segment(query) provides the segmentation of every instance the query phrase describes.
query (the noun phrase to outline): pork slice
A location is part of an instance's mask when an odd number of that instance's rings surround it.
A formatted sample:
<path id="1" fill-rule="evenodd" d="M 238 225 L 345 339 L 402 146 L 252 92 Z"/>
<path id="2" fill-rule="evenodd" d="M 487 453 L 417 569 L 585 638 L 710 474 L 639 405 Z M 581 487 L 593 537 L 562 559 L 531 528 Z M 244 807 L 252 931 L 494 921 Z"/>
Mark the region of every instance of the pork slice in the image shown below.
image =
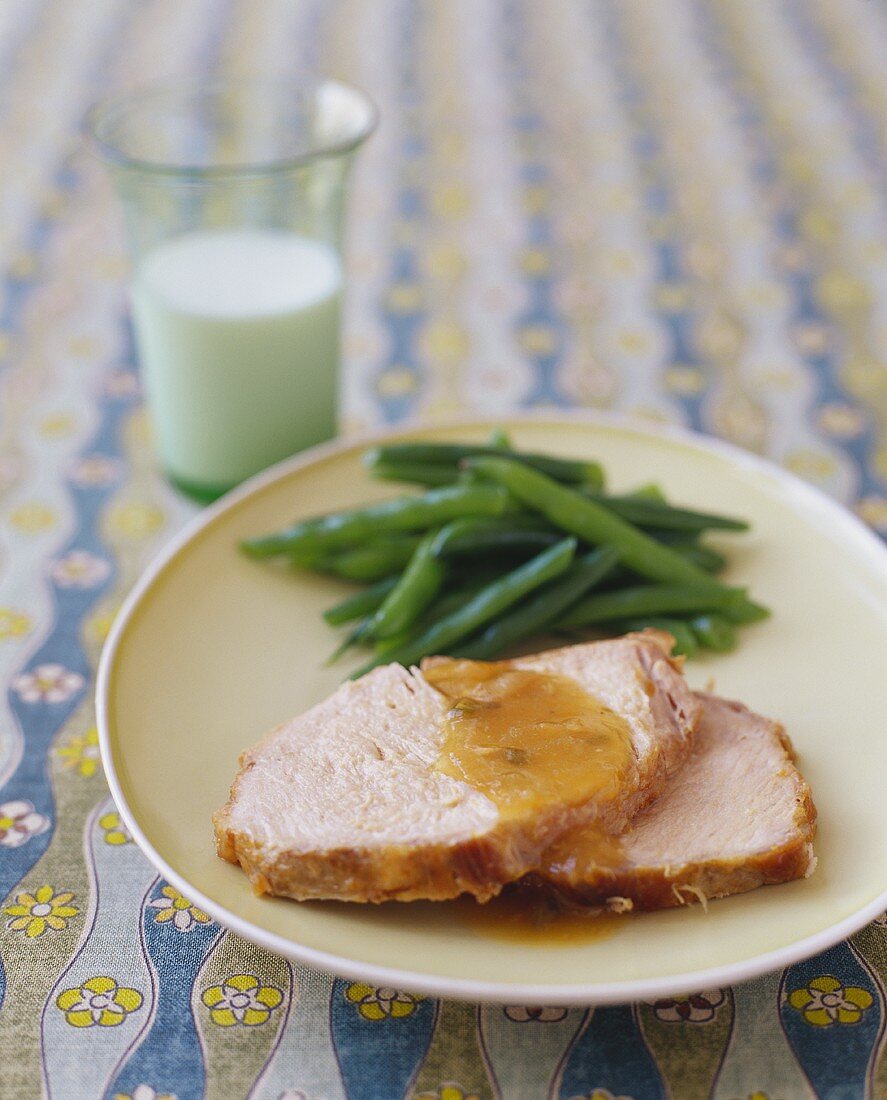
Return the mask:
<path id="1" fill-rule="evenodd" d="M 443 746 L 446 715 L 452 704 L 426 681 L 420 670 L 390 664 L 338 689 L 332 696 L 300 717 L 280 726 L 244 755 L 227 803 L 214 817 L 218 855 L 241 866 L 257 891 L 300 899 L 319 898 L 374 902 L 417 899 L 444 900 L 466 892 L 484 901 L 537 865 L 542 852 L 564 828 L 597 818 L 618 830 L 661 789 L 667 775 L 687 754 L 700 708 L 675 662 L 669 658 L 670 637 L 651 631 L 610 641 L 577 645 L 515 660 L 512 666 L 569 677 L 628 722 L 631 751 L 618 788 L 576 805 L 557 799 L 516 816 L 503 814 L 485 794 L 435 768 Z"/>
<path id="2" fill-rule="evenodd" d="M 594 829 L 579 828 L 565 832 L 545 855 L 542 870 L 534 877 L 571 901 L 628 909 L 654 910 L 717 898 L 811 875 L 816 864 L 812 843 L 815 832 L 816 811 L 809 786 L 796 767 L 792 744 L 781 726 L 737 703 L 699 692 L 702 714 L 690 756 L 669 780 L 659 798 L 638 816 L 600 859 L 600 838 Z"/>

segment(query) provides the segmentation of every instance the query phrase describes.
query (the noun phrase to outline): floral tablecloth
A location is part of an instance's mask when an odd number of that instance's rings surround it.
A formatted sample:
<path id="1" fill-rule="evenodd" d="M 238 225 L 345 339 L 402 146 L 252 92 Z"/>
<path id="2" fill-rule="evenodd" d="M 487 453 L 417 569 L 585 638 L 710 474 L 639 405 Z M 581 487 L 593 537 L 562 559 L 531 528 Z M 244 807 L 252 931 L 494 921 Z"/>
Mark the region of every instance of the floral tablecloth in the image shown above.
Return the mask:
<path id="1" fill-rule="evenodd" d="M 3 0 L 0 9 L 0 669 L 6 691 L 0 704 L 0 1097 L 337 1100 L 706 1097 L 722 1100 L 887 1097 L 884 1039 L 887 925 L 883 919 L 821 956 L 742 986 L 647 1004 L 591 1009 L 446 1003 L 310 972 L 228 934 L 152 872 L 109 801 L 98 757 L 92 691 L 98 653 L 116 608 L 146 562 L 196 510 L 164 484 L 154 465 L 125 318 L 121 236 L 107 182 L 79 146 L 78 126 L 87 103 L 103 90 L 190 73 L 323 70 L 362 84 L 380 103 L 384 122 L 361 159 L 352 209 L 344 422 L 347 431 L 400 418 L 557 405 L 611 408 L 693 426 L 767 455 L 842 500 L 877 530 L 887 534 L 887 7 L 870 0 L 84 0 Z"/>

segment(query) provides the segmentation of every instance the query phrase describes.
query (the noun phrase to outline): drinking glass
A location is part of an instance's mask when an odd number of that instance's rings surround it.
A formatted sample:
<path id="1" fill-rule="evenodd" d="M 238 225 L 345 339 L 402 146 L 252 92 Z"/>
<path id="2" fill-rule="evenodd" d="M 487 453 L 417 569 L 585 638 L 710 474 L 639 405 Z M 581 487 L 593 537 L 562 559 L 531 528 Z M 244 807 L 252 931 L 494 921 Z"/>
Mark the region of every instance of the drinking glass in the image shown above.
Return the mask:
<path id="1" fill-rule="evenodd" d="M 109 168 L 123 208 L 132 265 L 130 299 L 136 346 L 160 461 L 171 482 L 190 495 L 208 501 L 272 463 L 335 435 L 343 277 L 341 233 L 353 156 L 375 127 L 378 113 L 366 94 L 340 82 L 255 79 L 165 87 L 114 97 L 92 108 L 87 131 Z"/>

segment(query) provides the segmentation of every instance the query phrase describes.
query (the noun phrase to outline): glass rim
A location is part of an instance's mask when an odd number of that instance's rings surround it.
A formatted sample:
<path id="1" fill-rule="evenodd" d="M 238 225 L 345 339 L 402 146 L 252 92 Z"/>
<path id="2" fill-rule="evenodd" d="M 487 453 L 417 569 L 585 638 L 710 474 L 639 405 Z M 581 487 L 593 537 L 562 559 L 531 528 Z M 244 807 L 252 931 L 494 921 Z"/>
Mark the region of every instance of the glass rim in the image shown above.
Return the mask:
<path id="1" fill-rule="evenodd" d="M 145 85 L 133 90 L 109 95 L 92 104 L 84 116 L 83 129 L 90 150 L 115 167 L 147 175 L 196 180 L 215 180 L 234 177 L 258 177 L 284 174 L 317 161 L 343 156 L 357 149 L 375 130 L 379 122 L 379 109 L 370 95 L 355 85 L 332 78 L 286 78 L 241 77 L 206 80 L 186 80 Z M 171 94 L 207 95 L 244 88 L 319 90 L 326 87 L 343 90 L 357 98 L 366 112 L 366 120 L 354 133 L 337 141 L 322 143 L 304 152 L 261 161 L 224 164 L 174 163 L 134 156 L 123 151 L 118 144 L 101 136 L 102 123 L 142 103 Z"/>

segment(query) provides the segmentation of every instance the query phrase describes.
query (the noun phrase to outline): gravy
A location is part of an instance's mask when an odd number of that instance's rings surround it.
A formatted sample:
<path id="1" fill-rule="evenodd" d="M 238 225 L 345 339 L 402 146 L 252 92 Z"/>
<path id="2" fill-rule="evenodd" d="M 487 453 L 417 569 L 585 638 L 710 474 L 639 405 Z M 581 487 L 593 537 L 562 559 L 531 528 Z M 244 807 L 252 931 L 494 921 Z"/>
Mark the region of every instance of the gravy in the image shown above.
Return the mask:
<path id="1" fill-rule="evenodd" d="M 553 803 L 575 806 L 595 796 L 616 797 L 632 754 L 630 729 L 627 722 L 568 677 L 516 668 L 509 662 L 483 662 L 444 658 L 425 664 L 423 677 L 452 703 L 446 719 L 444 743 L 436 767 L 443 773 L 463 781 L 493 800 L 504 819 L 520 816 Z"/>
<path id="2" fill-rule="evenodd" d="M 612 937 L 630 918 L 599 909 L 571 905 L 557 897 L 553 892 L 520 882 L 484 905 L 466 897 L 445 904 L 453 907 L 460 923 L 484 937 L 537 947 L 563 947 L 593 942 Z"/>

